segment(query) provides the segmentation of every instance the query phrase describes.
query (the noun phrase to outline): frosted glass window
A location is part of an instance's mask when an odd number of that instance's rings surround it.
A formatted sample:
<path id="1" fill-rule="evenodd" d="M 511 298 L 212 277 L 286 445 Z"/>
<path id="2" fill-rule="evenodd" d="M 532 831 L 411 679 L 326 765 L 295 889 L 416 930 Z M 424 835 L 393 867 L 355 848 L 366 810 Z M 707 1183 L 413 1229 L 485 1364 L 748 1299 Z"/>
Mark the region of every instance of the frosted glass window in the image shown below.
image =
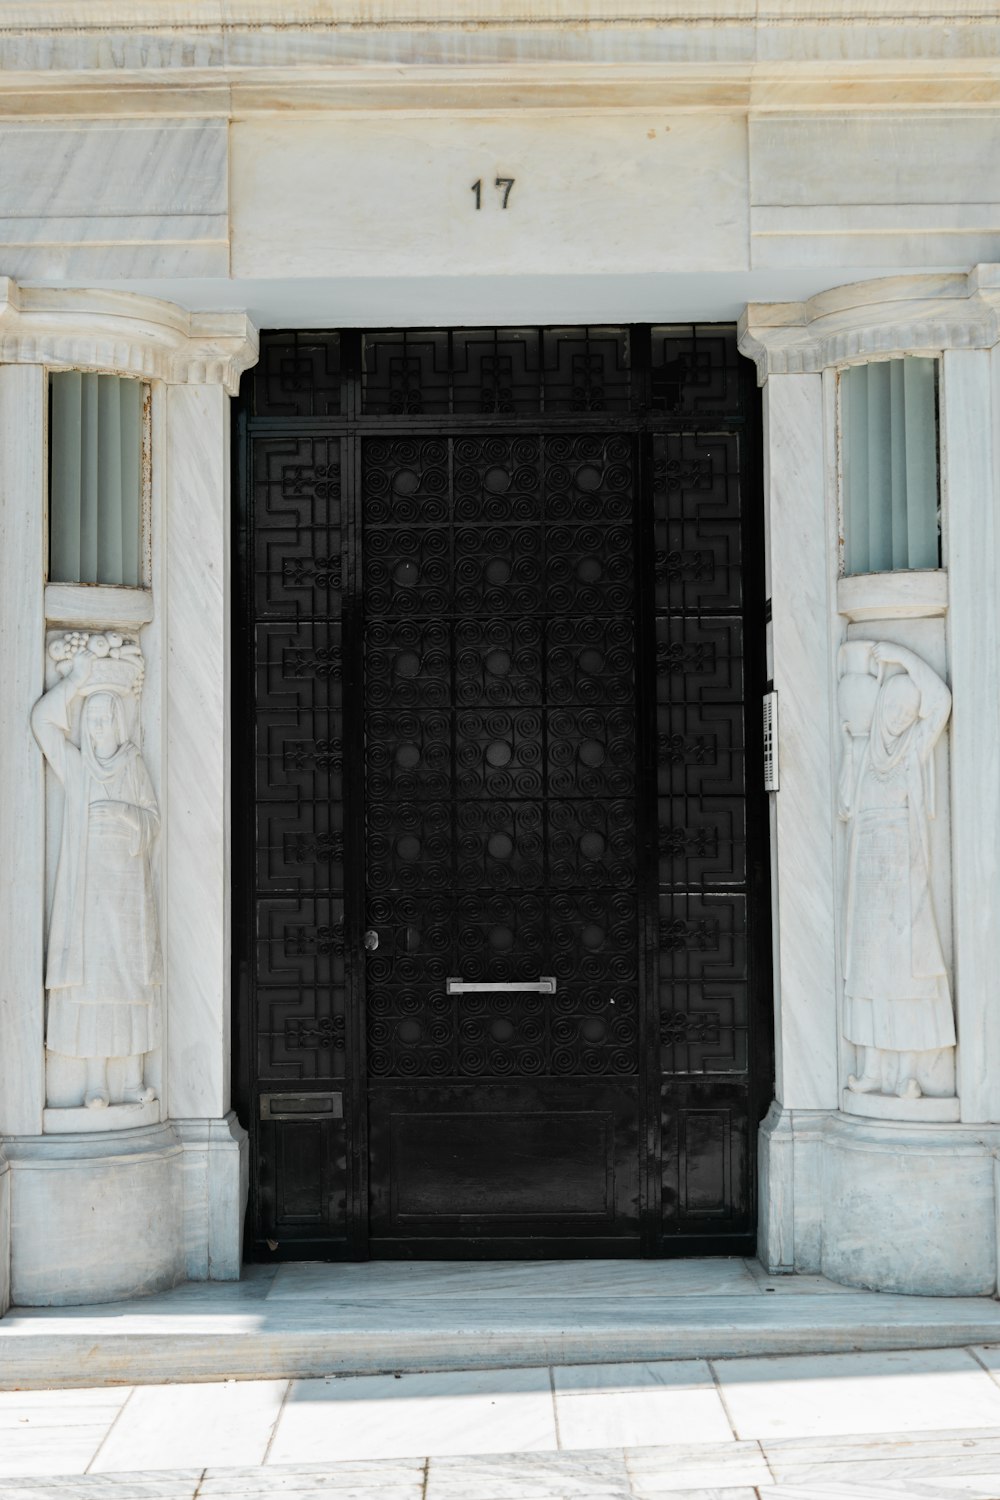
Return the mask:
<path id="1" fill-rule="evenodd" d="M 51 374 L 49 497 L 50 581 L 141 586 L 143 399 L 143 387 L 140 381 L 114 376 L 70 371 Z"/>
<path id="2" fill-rule="evenodd" d="M 850 368 L 841 375 L 841 443 L 844 519 L 844 565 L 846 574 L 937 568 L 940 564 L 938 505 L 938 456 L 936 399 L 936 360 L 927 358 L 903 358 Z"/>

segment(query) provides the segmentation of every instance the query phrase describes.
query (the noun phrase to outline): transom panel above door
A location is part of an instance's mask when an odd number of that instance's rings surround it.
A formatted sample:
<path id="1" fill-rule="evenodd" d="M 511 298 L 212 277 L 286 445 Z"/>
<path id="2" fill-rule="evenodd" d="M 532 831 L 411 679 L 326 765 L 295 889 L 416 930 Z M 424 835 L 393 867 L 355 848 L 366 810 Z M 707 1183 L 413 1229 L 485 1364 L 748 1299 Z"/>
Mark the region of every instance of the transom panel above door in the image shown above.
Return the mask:
<path id="1" fill-rule="evenodd" d="M 241 395 L 237 452 L 240 666 L 235 722 L 249 729 L 237 792 L 237 865 L 249 875 L 236 892 L 240 1085 L 254 1145 L 251 1249 L 268 1256 L 614 1255 L 745 1251 L 753 1244 L 752 1140 L 769 1088 L 761 796 L 746 781 L 761 752 L 744 701 L 760 685 L 761 597 L 754 461 L 756 405 L 727 328 L 376 334 L 265 334 L 260 365 Z"/>

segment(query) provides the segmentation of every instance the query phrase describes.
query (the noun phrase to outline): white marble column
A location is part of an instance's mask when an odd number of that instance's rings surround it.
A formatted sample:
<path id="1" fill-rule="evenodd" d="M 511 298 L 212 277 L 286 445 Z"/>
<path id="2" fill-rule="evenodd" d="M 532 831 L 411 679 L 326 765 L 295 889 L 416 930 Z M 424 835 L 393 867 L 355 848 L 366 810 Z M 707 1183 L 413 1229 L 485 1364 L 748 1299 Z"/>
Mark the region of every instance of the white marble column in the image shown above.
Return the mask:
<path id="1" fill-rule="evenodd" d="M 10 1178 L 9 1165 L 2 1149 L 0 1149 L 0 1318 L 10 1305 Z"/>
<path id="2" fill-rule="evenodd" d="M 42 365 L 0 365 L 0 658 L 3 664 L 3 691 L 0 718 L 0 1068 L 0 1135 L 41 1134 L 44 1102 L 43 996 L 45 812 L 43 761 L 30 729 L 31 708 L 44 689 L 44 648 L 46 374 Z"/>
<path id="3" fill-rule="evenodd" d="M 951 734 L 955 980 L 958 1040 L 958 1088 L 962 1122 L 1000 1122 L 1000 748 L 1000 446 L 1000 350 L 952 350 L 944 353 L 941 385 L 942 467 L 946 482 L 947 560 L 950 587 L 949 638 L 953 699 Z"/>
<path id="4" fill-rule="evenodd" d="M 174 1118 L 221 1118 L 230 1108 L 230 801 L 229 562 L 230 442 L 229 397 L 221 384 L 171 386 L 167 391 L 165 500 L 166 664 L 165 932 L 169 1010 L 167 1075 L 170 1116 Z"/>
<path id="5" fill-rule="evenodd" d="M 771 374 L 765 386 L 766 521 L 769 537 L 774 686 L 778 691 L 780 791 L 772 797 L 772 861 L 776 1011 L 776 1097 L 786 1110 L 836 1109 L 838 1047 L 833 872 L 830 665 L 830 560 L 824 467 L 823 388 L 820 374 Z"/>

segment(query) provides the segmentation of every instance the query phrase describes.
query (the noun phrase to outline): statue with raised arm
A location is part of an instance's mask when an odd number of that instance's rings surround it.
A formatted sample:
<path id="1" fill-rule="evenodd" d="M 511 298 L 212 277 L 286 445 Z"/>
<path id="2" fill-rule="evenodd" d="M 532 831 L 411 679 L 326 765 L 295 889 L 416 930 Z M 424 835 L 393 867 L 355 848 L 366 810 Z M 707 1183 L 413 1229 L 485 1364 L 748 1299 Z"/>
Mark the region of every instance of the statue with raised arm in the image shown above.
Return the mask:
<path id="1" fill-rule="evenodd" d="M 844 742 L 839 794 L 841 817 L 849 826 L 845 895 L 845 1037 L 861 1050 L 862 1070 L 848 1079 L 848 1088 L 857 1093 L 892 1093 L 909 1100 L 922 1097 L 917 1075 L 918 1055 L 955 1046 L 956 1038 L 948 979 L 932 901 L 928 821 L 936 815 L 933 753 L 951 712 L 951 692 L 936 672 L 912 651 L 892 643 L 850 640 L 842 649 L 839 695 Z"/>
<path id="2" fill-rule="evenodd" d="M 48 1001 L 46 1044 L 51 1052 L 86 1060 L 85 1105 L 97 1111 L 112 1102 L 147 1103 L 156 1096 L 143 1080 L 144 1056 L 159 1044 L 160 949 L 148 854 L 159 828 L 158 806 L 139 747 L 139 700 L 145 667 L 138 644 L 116 633 L 70 632 L 49 645 L 59 680 L 39 701 L 32 712 L 32 730 L 64 793 L 60 850 L 49 927 L 45 979 Z M 111 1058 L 125 1059 L 121 1099 L 110 1099 L 107 1064 Z"/>

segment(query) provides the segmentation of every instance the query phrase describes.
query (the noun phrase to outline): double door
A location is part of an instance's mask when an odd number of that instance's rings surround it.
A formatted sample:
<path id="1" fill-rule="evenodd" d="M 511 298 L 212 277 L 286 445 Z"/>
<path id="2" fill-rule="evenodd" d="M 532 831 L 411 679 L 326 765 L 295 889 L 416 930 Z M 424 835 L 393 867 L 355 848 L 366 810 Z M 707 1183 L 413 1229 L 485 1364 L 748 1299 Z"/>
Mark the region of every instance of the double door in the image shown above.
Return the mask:
<path id="1" fill-rule="evenodd" d="M 253 1150 L 250 1249 L 263 1257 L 634 1255 L 748 1250 L 753 1243 L 752 1141 L 770 1087 L 761 917 L 764 855 L 759 802 L 748 780 L 758 751 L 745 710 L 762 622 L 753 468 L 754 404 L 728 330 L 597 330 L 268 335 L 240 401 L 237 453 L 239 598 L 237 723 L 248 729 L 236 787 L 237 1072 Z"/>

